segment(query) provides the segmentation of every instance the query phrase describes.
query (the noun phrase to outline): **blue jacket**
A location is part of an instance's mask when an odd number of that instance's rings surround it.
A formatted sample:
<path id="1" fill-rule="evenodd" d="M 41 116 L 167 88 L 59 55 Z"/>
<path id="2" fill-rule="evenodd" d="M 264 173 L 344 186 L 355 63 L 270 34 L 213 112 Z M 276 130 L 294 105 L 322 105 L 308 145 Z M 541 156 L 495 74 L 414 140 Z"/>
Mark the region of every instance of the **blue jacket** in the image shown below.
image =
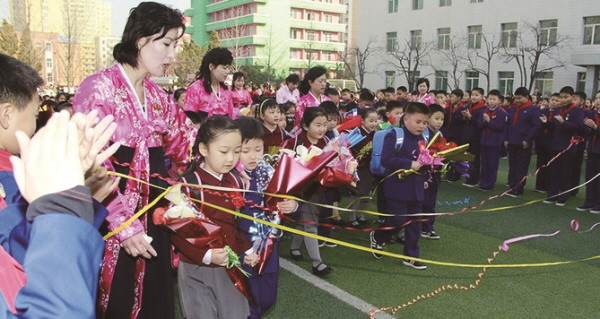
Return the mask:
<path id="1" fill-rule="evenodd" d="M 547 108 L 540 110 L 540 116 L 544 115 L 548 119 L 546 123 L 541 124 L 540 132 L 536 139 L 536 145 L 546 147 L 550 149 L 552 145 L 553 133 L 554 126 L 553 128 L 552 120 L 555 115 L 559 114 L 559 107 L 553 109 Z"/>
<path id="2" fill-rule="evenodd" d="M 538 108 L 532 104 L 518 111 L 517 117 L 515 114 L 518 109 L 514 106 L 508 109 L 508 124 L 509 122 L 506 141 L 507 140 L 509 144 L 516 145 L 521 145 L 525 140 L 530 146 L 539 132 L 541 125 L 540 114 Z"/>
<path id="3" fill-rule="evenodd" d="M 598 128 L 594 129 L 586 126 L 586 140 L 588 141 L 587 148 L 588 153 L 600 154 L 600 125 L 598 125 Z M 588 111 L 586 114 L 586 118 L 589 118 L 595 121 L 597 124 L 600 123 L 600 113 L 595 111 Z"/>
<path id="4" fill-rule="evenodd" d="M 467 120 L 462 120 L 464 124 L 462 131 L 462 138 L 461 138 L 464 143 L 477 144 L 480 142 L 480 137 L 483 126 L 483 114 L 487 108 L 484 101 L 482 101 L 476 105 L 472 103 L 467 105 L 463 110 L 469 110 L 471 113 L 471 119 Z"/>
<path id="5" fill-rule="evenodd" d="M 551 120 L 553 131 L 552 150 L 560 152 L 568 147 L 573 136 L 579 136 L 583 128 L 584 110 L 573 104 L 567 107 L 561 107 L 558 112 L 563 116 L 564 123 L 561 123 L 554 118 Z M 576 147 L 571 147 L 569 151 L 575 151 Z"/>
<path id="6" fill-rule="evenodd" d="M 488 114 L 491 120 L 488 122 L 483 121 L 482 127 L 483 127 L 481 134 L 481 145 L 484 146 L 497 147 L 501 147 L 506 135 L 507 126 L 508 126 L 507 122 L 508 116 L 505 110 L 500 107 L 498 107 L 493 111 L 488 108 L 484 111 L 484 114 Z"/>

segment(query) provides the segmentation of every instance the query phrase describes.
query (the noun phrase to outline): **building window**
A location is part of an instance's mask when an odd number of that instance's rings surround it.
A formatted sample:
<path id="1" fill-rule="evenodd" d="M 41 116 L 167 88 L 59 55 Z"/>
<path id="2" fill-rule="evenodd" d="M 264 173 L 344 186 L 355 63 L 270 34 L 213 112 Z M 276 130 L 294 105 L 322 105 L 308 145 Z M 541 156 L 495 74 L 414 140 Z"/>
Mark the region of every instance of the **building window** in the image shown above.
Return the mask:
<path id="1" fill-rule="evenodd" d="M 413 0 L 412 5 L 412 9 L 415 10 L 419 10 L 423 9 L 423 0 Z"/>
<path id="2" fill-rule="evenodd" d="M 331 57 L 331 52 L 325 52 L 323 53 L 324 57 L 325 62 L 326 61 L 330 61 L 332 60 Z"/>
<path id="3" fill-rule="evenodd" d="M 517 29 L 518 25 L 515 21 L 515 23 L 505 23 L 501 24 L 501 28 L 502 32 L 501 39 L 502 46 L 506 48 L 514 48 L 516 47 L 518 30 Z"/>
<path id="4" fill-rule="evenodd" d="M 591 17 L 584 17 L 584 35 L 583 44 L 591 44 L 593 45 L 600 44 L 600 16 L 595 16 Z"/>
<path id="5" fill-rule="evenodd" d="M 295 9 L 292 9 L 290 12 L 290 17 L 293 19 L 299 19 L 299 11 Z"/>
<path id="6" fill-rule="evenodd" d="M 397 13 L 398 11 L 398 0 L 388 0 L 388 13 Z"/>
<path id="7" fill-rule="evenodd" d="M 51 73 L 47 73 L 47 81 L 48 83 L 52 83 L 53 81 L 53 74 Z"/>
<path id="8" fill-rule="evenodd" d="M 45 48 L 46 52 L 50 52 L 52 51 L 52 47 L 51 42 L 45 42 Z"/>
<path id="9" fill-rule="evenodd" d="M 307 50 L 306 53 L 306 59 L 309 60 L 313 60 L 317 58 L 317 54 L 316 52 L 311 50 Z"/>
<path id="10" fill-rule="evenodd" d="M 299 39 L 300 37 L 299 35 L 300 33 L 298 29 L 290 29 L 290 38 L 293 39 Z"/>
<path id="11" fill-rule="evenodd" d="M 436 71 L 435 74 L 436 77 L 435 82 L 435 89 L 438 90 L 447 91 L 448 89 L 448 71 Z"/>
<path id="12" fill-rule="evenodd" d="M 387 33 L 386 34 L 387 43 L 386 48 L 387 52 L 395 52 L 397 49 L 397 33 L 395 32 L 389 32 Z"/>
<path id="13" fill-rule="evenodd" d="M 536 74 L 535 86 L 539 88 L 543 96 L 549 96 L 552 94 L 553 84 L 553 72 L 540 72 Z"/>
<path id="14" fill-rule="evenodd" d="M 450 28 L 439 28 L 438 30 L 437 28 L 438 37 L 438 41 L 437 48 L 443 50 L 449 50 L 450 48 Z"/>
<path id="15" fill-rule="evenodd" d="M 474 88 L 479 87 L 479 73 L 476 71 L 467 71 L 466 74 L 466 90 L 470 91 L 471 90 Z"/>
<path id="16" fill-rule="evenodd" d="M 447 6 L 451 6 L 452 4 L 452 0 L 440 0 L 439 6 L 442 7 Z"/>
<path id="17" fill-rule="evenodd" d="M 312 12 L 308 12 L 307 15 L 307 20 L 311 21 L 315 21 L 316 19 L 316 14 Z"/>
<path id="18" fill-rule="evenodd" d="M 307 33 L 307 40 L 312 41 L 316 40 L 315 39 L 315 31 L 311 30 L 308 30 Z"/>
<path id="19" fill-rule="evenodd" d="M 52 59 L 51 58 L 47 58 L 46 61 L 46 68 L 48 69 L 52 69 L 53 67 Z"/>
<path id="20" fill-rule="evenodd" d="M 578 72 L 577 74 L 577 78 L 576 91 L 581 91 L 581 92 L 585 91 L 586 77 L 586 72 Z"/>
<path id="21" fill-rule="evenodd" d="M 483 2 L 483 0 L 470 0 L 470 3 L 479 3 Z"/>
<path id="22" fill-rule="evenodd" d="M 330 33 L 326 33 L 325 32 L 324 37 L 325 42 L 332 42 L 332 34 Z"/>
<path id="23" fill-rule="evenodd" d="M 396 73 L 395 71 L 385 71 L 385 86 L 388 87 L 395 87 L 395 83 Z"/>
<path id="24" fill-rule="evenodd" d="M 544 46 L 556 45 L 557 35 L 557 30 L 558 20 L 554 19 L 555 20 L 546 20 L 540 21 L 540 45 Z"/>
<path id="25" fill-rule="evenodd" d="M 422 30 L 411 30 L 410 32 L 411 42 L 411 46 L 417 46 L 421 44 L 422 34 Z"/>
<path id="26" fill-rule="evenodd" d="M 468 48 L 471 49 L 480 49 L 481 47 L 482 35 L 482 25 L 476 25 L 472 26 L 468 26 Z"/>
<path id="27" fill-rule="evenodd" d="M 514 72 L 498 72 L 498 89 L 502 95 L 508 95 L 513 93 L 514 79 Z"/>
<path id="28" fill-rule="evenodd" d="M 333 21 L 333 16 L 328 14 L 326 14 L 325 17 L 325 22 L 330 23 L 334 22 Z"/>

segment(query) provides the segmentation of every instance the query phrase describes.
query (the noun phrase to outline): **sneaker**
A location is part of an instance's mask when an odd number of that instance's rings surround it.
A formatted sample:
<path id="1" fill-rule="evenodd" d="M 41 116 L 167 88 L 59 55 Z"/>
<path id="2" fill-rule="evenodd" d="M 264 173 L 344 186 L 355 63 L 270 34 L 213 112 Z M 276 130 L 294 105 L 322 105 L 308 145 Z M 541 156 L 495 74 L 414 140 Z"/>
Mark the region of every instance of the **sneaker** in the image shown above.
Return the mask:
<path id="1" fill-rule="evenodd" d="M 423 270 L 427 269 L 427 265 L 424 263 L 418 261 L 412 260 L 403 260 L 402 263 L 406 266 L 411 267 L 418 270 Z"/>
<path id="2" fill-rule="evenodd" d="M 466 182 L 461 185 L 471 188 L 477 187 L 477 184 L 471 184 Z"/>
<path id="3" fill-rule="evenodd" d="M 325 240 L 324 245 L 325 247 L 334 248 L 338 246 L 337 244 L 332 242 L 326 241 Z"/>
<path id="4" fill-rule="evenodd" d="M 323 247 L 325 246 L 325 241 L 319 240 L 318 241 L 318 247 L 322 248 Z"/>
<path id="5" fill-rule="evenodd" d="M 592 208 L 589 212 L 593 214 L 600 214 L 600 208 L 594 208 L 593 210 Z"/>
<path id="6" fill-rule="evenodd" d="M 433 231 L 428 231 L 430 232 L 421 232 L 421 237 L 424 238 L 434 240 L 440 239 L 440 236 L 435 233 L 437 232 Z"/>
<path id="7" fill-rule="evenodd" d="M 542 202 L 545 204 L 555 204 L 556 202 L 556 200 L 547 199 Z"/>
<path id="8" fill-rule="evenodd" d="M 554 204 L 557 206 L 565 206 L 566 202 L 567 201 L 558 201 Z"/>
<path id="9" fill-rule="evenodd" d="M 506 196 L 513 197 L 511 198 L 516 198 L 521 196 L 522 195 L 518 194 L 512 192 L 508 192 L 507 194 L 506 192 Z"/>
<path id="10" fill-rule="evenodd" d="M 359 224 L 363 225 L 367 223 L 367 220 L 365 216 L 363 215 L 359 215 L 361 216 L 358 216 L 357 220 Z"/>
<path id="11" fill-rule="evenodd" d="M 348 224 L 349 227 L 357 228 L 360 228 L 361 224 L 356 220 L 353 221 Z"/>
<path id="12" fill-rule="evenodd" d="M 480 191 L 484 192 L 488 192 L 491 190 L 489 189 L 483 188 L 481 187 L 476 188 Z"/>
<path id="13" fill-rule="evenodd" d="M 371 230 L 370 235 L 370 248 L 373 249 L 382 251 L 383 249 L 383 245 L 379 245 L 375 239 L 374 236 L 375 232 Z M 373 257 L 378 260 L 382 258 L 382 256 L 383 255 L 372 252 Z"/>
<path id="14" fill-rule="evenodd" d="M 590 206 L 582 205 L 584 206 L 577 207 L 576 210 L 582 212 L 591 210 L 594 207 Z"/>
<path id="15" fill-rule="evenodd" d="M 537 189 L 532 190 L 535 192 L 541 193 L 545 193 L 548 191 Z"/>

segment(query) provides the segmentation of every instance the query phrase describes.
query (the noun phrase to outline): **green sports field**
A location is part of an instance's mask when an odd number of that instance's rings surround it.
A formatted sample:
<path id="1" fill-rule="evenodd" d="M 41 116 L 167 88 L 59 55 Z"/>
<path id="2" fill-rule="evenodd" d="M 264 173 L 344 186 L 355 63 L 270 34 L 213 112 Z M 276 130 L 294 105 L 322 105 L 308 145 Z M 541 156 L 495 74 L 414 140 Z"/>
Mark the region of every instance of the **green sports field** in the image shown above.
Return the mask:
<path id="1" fill-rule="evenodd" d="M 549 238 L 539 238 L 510 245 L 511 249 L 498 255 L 495 264 L 535 263 L 574 260 L 600 254 L 600 229 L 584 234 L 577 234 L 567 230 L 570 221 L 577 218 L 584 230 L 600 220 L 600 215 L 578 212 L 574 209 L 583 202 L 584 188 L 563 207 L 539 203 L 519 208 L 487 213 L 470 213 L 439 217 L 436 223 L 436 231 L 443 237 L 439 240 L 421 240 L 422 258 L 459 263 L 484 264 L 503 240 L 519 236 L 562 230 L 559 235 Z M 559 266 L 545 267 L 490 269 L 478 288 L 467 291 L 451 290 L 421 301 L 396 313 L 397 318 L 599 318 L 600 312 L 599 295 L 600 261 L 594 261 Z M 396 307 L 441 286 L 450 284 L 467 285 L 474 283 L 481 269 L 430 265 L 427 270 L 421 271 L 403 266 L 400 260 L 387 257 L 377 261 L 368 253 L 338 246 L 337 248 L 321 248 L 323 260 L 334 268 L 334 272 L 326 278 L 328 282 L 377 307 Z M 277 304 L 265 318 L 368 318 L 367 314 L 353 308 L 324 291 L 282 269 Z M 457 211 L 463 207 L 446 205 L 461 200 L 466 200 L 475 205 L 488 196 L 505 191 L 507 166 L 505 158 L 501 163 L 497 186 L 493 192 L 486 193 L 462 186 L 459 182 L 442 184 L 438 201 L 442 203 L 438 212 Z M 518 198 L 503 197 L 489 202 L 483 208 L 520 204 L 533 199 L 542 198 L 543 194 L 532 192 L 534 179 L 527 184 L 525 196 Z M 369 246 L 368 233 L 343 231 L 334 231 L 334 238 L 365 246 Z M 283 239 L 280 252 L 284 258 L 288 257 L 290 239 Z M 397 243 L 385 245 L 387 251 L 402 253 L 402 245 Z M 294 262 L 304 269 L 310 271 L 310 261 Z"/>

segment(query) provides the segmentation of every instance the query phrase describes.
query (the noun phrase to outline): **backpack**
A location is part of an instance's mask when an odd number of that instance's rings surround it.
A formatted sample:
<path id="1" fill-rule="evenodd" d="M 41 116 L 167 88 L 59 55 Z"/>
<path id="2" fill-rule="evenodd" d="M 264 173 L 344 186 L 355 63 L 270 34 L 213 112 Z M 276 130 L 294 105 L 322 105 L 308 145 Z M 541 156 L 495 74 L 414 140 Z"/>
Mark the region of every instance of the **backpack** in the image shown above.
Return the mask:
<path id="1" fill-rule="evenodd" d="M 381 158 L 385 136 L 393 130 L 396 134 L 396 138 L 395 149 L 397 152 L 402 147 L 404 138 L 404 132 L 402 128 L 390 126 L 388 128 L 375 132 L 372 143 L 372 152 L 370 166 L 369 165 L 370 170 L 373 175 L 382 177 L 386 176 L 387 169 L 381 164 Z M 422 134 L 425 141 L 429 141 L 429 130 L 427 128 Z"/>

